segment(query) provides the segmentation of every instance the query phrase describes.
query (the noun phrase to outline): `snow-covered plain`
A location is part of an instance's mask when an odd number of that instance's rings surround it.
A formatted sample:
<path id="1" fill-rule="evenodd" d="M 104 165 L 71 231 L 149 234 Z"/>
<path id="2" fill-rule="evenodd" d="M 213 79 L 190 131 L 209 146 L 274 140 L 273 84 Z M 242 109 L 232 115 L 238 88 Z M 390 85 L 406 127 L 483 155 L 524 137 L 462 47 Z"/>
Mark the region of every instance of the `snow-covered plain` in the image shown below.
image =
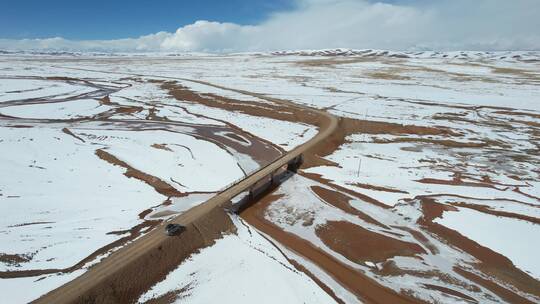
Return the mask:
<path id="1" fill-rule="evenodd" d="M 93 91 L 93 89 L 79 84 L 68 83 L 58 80 L 16 79 L 3 79 L 0 83 L 0 102 L 7 102 L 16 100 L 37 99 L 46 99 L 50 101 L 54 101 L 61 97 L 77 95 Z"/>
<path id="2" fill-rule="evenodd" d="M 422 204 L 410 203 L 411 198 L 428 197 L 442 204 L 455 205 L 456 197 L 470 208 L 489 206 L 490 210 L 507 212 L 502 214 L 481 213 L 495 223 L 491 226 L 504 228 L 506 221 L 525 221 L 511 218 L 517 216 L 528 216 L 530 221 L 523 223 L 536 227 L 537 223 L 530 219 L 537 219 L 539 167 L 539 146 L 538 127 L 540 110 L 538 53 L 434 53 L 402 54 L 368 52 L 347 57 L 317 56 L 321 53 L 295 53 L 284 56 L 228 56 L 226 61 L 212 60 L 212 73 L 202 73 L 200 65 L 194 61 L 178 63 L 183 73 L 213 83 L 268 95 L 327 110 L 337 116 L 380 123 L 379 127 L 364 134 L 361 127 L 349 134 L 345 143 L 325 158 L 339 165 L 308 168 L 305 172 L 318 174 L 338 186 L 365 195 L 393 208 L 391 213 L 361 201 L 350 201 L 353 206 L 385 224 L 410 226 L 429 235 L 433 233 L 413 223 L 423 215 Z M 423 263 L 400 256 L 389 259 L 401 268 L 422 271 L 437 271 L 471 284 L 453 270 L 452 266 L 478 263 L 466 252 L 457 252 L 433 239 L 429 238 L 442 253 L 423 257 Z M 415 296 L 428 301 L 448 300 L 448 293 L 426 288 L 422 284 L 442 284 L 436 275 L 432 281 L 410 273 L 403 281 L 376 275 L 372 277 L 390 288 L 414 290 Z M 507 257 L 522 270 L 534 273 L 535 265 L 521 262 L 523 257 L 504 250 L 505 239 L 483 239 L 471 232 L 473 228 L 457 230 L 460 234 Z M 301 202 L 313 202 L 305 197 L 294 199 L 282 199 L 268 210 L 299 210 Z M 484 288 L 485 297 L 447 282 L 446 286 L 480 301 L 504 300 Z M 178 74 L 165 64 L 158 63 L 152 74 L 167 77 L 174 77 Z M 388 124 L 409 125 L 447 131 L 439 134 L 425 135 L 415 130 Z M 368 263 L 364 271 L 368 276 L 382 265 Z M 293 233 L 321 245 L 314 235 L 309 236 L 293 229 Z M 526 248 L 530 238 L 514 239 L 519 248 Z M 516 292 L 522 296 L 534 301 L 538 295 Z M 515 291 L 511 284 L 498 281 L 503 286 Z M 279 220 L 270 216 L 268 220 L 278 225 Z M 523 254 L 530 259 L 534 250 Z M 399 239 L 411 241 L 410 236 Z M 285 193 L 302 192 L 297 189 Z M 367 223 L 356 223 L 369 228 Z M 453 212 L 453 216 L 459 217 L 459 212 Z M 341 257 L 343 263 L 349 263 Z"/>
<path id="3" fill-rule="evenodd" d="M 436 222 L 455 230 L 459 232 L 483 246 L 489 247 L 511 259 L 520 268 L 528 272 L 537 279 L 540 279 L 540 269 L 535 252 L 540 252 L 540 243 L 532 241 L 540 234 L 540 229 L 539 225 L 516 219 L 502 218 L 493 217 L 484 213 L 464 208 L 458 208 L 458 212 L 446 212 L 441 219 L 437 219 Z M 493 228 L 499 225 L 506 228 L 498 230 L 494 233 Z"/>
<path id="4" fill-rule="evenodd" d="M 275 247 L 268 239 L 237 217 L 232 217 L 237 230 L 236 234 L 226 235 L 216 241 L 216 244 L 195 254 L 170 273 L 165 279 L 154 286 L 146 293 L 140 297 L 139 303 L 144 303 L 153 299 L 162 297 L 171 292 L 176 292 L 174 303 L 209 303 L 218 300 L 224 303 L 324 303 L 335 303 L 335 301 L 304 273 L 296 270 L 279 249 Z"/>
<path id="5" fill-rule="evenodd" d="M 0 210 L 4 215 L 0 221 L 0 292 L 9 295 L 9 303 L 22 303 L 30 301 L 83 273 L 90 265 L 149 230 L 158 221 L 165 220 L 209 199 L 212 195 L 277 157 L 282 149 L 291 149 L 316 134 L 316 128 L 303 124 L 266 119 L 257 119 L 245 114 L 214 110 L 189 100 L 177 100 L 159 86 L 164 79 L 133 76 L 127 80 L 125 75 L 67 69 L 42 64 L 40 59 L 33 62 L 1 57 L 0 63 Z M 224 90 L 213 90 L 205 93 L 222 94 L 246 103 L 254 97 Z M 15 284 L 23 292 L 10 292 Z M 248 150 L 252 145 L 257 146 L 257 151 Z"/>
<path id="6" fill-rule="evenodd" d="M 0 195 L 4 214 L 11 214 L 0 226 L 3 243 L 34 235 L 30 242 L 0 247 L 0 253 L 29 254 L 59 234 L 40 230 L 43 226 L 61 230 L 66 225 L 52 215 L 74 220 L 65 230 L 66 242 L 42 249 L 28 263 L 1 262 L 3 269 L 36 269 L 40 267 L 66 267 L 122 235 L 109 235 L 105 232 L 126 230 L 149 219 L 164 218 L 202 202 L 216 191 L 260 166 L 257 156 L 235 151 L 256 138 L 287 151 L 304 142 L 317 133 L 316 127 L 239 113 L 175 98 L 160 86 L 163 81 L 173 82 L 201 94 L 216 94 L 246 104 L 272 104 L 265 95 L 328 111 L 350 123 L 344 142 L 324 158 L 337 165 L 312 166 L 304 170 L 304 176 L 291 178 L 276 192 L 283 196 L 265 209 L 265 219 L 288 233 L 307 240 L 339 262 L 397 292 L 405 291 L 426 302 L 510 302 L 495 291 L 464 276 L 455 269 L 464 269 L 530 301 L 540 302 L 540 294 L 481 269 L 481 260 L 458 243 L 449 243 L 434 225 L 450 228 L 465 238 L 508 258 L 517 268 L 531 275 L 531 282 L 538 282 L 538 261 L 534 260 L 536 247 L 530 245 L 539 226 L 540 186 L 540 54 L 536 52 L 483 53 L 479 52 L 406 52 L 327 50 L 268 54 L 204 55 L 170 58 L 153 54 L 134 58 L 127 56 L 88 60 L 70 56 L 27 55 L 5 55 L 0 58 L 0 109 L 0 143 L 13 151 L 0 156 L 13 174 L 1 174 Z M 283 299 L 275 293 L 264 295 L 276 301 L 301 300 L 311 291 L 326 299 L 307 277 L 255 256 L 252 245 L 278 259 L 274 249 L 248 236 L 240 224 L 239 234 L 227 236 L 180 266 L 139 300 L 143 301 L 186 287 L 182 301 L 205 302 L 205 296 L 224 280 L 244 282 L 247 268 L 229 269 L 212 258 L 218 250 L 231 251 L 241 250 L 249 259 L 231 259 L 231 265 L 267 265 L 271 278 L 268 283 L 283 289 Z M 420 246 L 426 253 L 409 256 L 398 253 L 385 259 L 354 261 L 325 242 L 315 233 L 331 221 L 345 221 L 382 236 Z M 101 222 L 99 229 L 84 224 L 85 210 L 80 218 L 72 218 L 78 205 L 71 205 L 74 192 L 71 187 L 75 184 L 88 186 L 79 193 L 95 193 L 94 187 L 113 185 L 101 203 L 114 206 L 105 213 L 99 204 L 88 204 L 88 217 Z M 358 300 L 349 291 L 338 288 L 332 276 L 293 250 L 283 248 L 286 255 L 309 269 L 340 298 L 349 303 Z M 313 185 L 348 196 L 350 206 L 387 227 L 382 227 L 341 210 L 312 191 Z M 160 179 L 176 191 L 189 195 L 168 200 L 152 186 L 123 175 L 127 166 Z M 79 237 L 92 238 L 69 260 L 58 263 L 57 251 Z M 55 168 L 51 159 L 41 159 L 50 148 L 57 159 L 75 160 L 85 166 Z M 19 201 L 50 209 L 29 218 Z M 95 156 L 95 149 L 106 151 L 125 164 L 117 166 Z M 43 280 L 34 282 L 29 279 L 26 284 L 39 284 L 35 296 L 59 284 Z M 106 170 L 108 179 L 102 179 L 98 173 L 80 175 L 87 163 L 93 171 Z M 230 123 L 244 132 L 227 139 Z M 123 203 L 129 189 L 137 194 L 126 208 Z M 1 278 L 0 287 L 8 290 L 14 281 Z M 430 208 L 447 208 L 431 219 Z M 482 233 L 477 227 L 489 224 L 492 234 Z M 54 146 L 29 155 L 30 147 L 38 151 L 45 144 Z M 298 288 L 296 293 L 281 283 L 281 279 Z M 203 133 L 217 135 L 210 141 L 200 137 Z M 241 296 L 234 290 L 226 295 L 238 300 Z M 17 226 L 29 222 L 55 223 Z M 197 281 L 188 275 L 197 270 Z M 27 187 L 30 181 L 43 187 Z M 55 202 L 43 205 L 44 198 Z M 70 81 L 49 77 L 69 77 Z M 91 87 L 76 78 L 91 82 Z M 136 216 L 146 210 L 144 218 Z"/>

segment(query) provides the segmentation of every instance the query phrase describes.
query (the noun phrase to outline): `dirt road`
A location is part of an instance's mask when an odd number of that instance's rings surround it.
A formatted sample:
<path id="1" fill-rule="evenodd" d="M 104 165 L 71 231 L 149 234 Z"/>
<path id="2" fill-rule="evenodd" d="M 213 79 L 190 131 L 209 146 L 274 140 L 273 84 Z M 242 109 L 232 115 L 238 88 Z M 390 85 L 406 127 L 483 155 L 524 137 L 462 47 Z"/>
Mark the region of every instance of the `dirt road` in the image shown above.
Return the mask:
<path id="1" fill-rule="evenodd" d="M 116 274 L 122 272 L 130 273 L 125 270 L 139 263 L 150 253 L 155 260 L 159 259 L 159 254 L 172 254 L 170 253 L 153 253 L 163 251 L 171 247 L 170 242 L 182 242 L 181 238 L 174 240 L 164 234 L 163 224 L 142 237 L 118 250 L 90 269 L 81 276 L 36 300 L 35 303 L 57 303 L 90 302 L 99 302 L 87 294 L 100 288 L 107 282 L 114 281 Z M 206 229 L 196 225 L 198 221 L 226 204 L 234 197 L 247 190 L 255 184 L 306 151 L 320 143 L 336 129 L 339 120 L 332 115 L 325 112 L 294 104 L 294 106 L 315 115 L 319 118 L 315 123 L 319 128 L 319 133 L 307 142 L 297 147 L 293 150 L 283 155 L 273 162 L 249 175 L 242 180 L 226 189 L 204 203 L 197 206 L 178 216 L 168 223 L 179 223 L 195 230 Z M 236 90 L 210 84 L 205 82 L 186 79 L 179 80 L 191 81 L 271 100 L 275 102 L 290 105 L 287 101 L 267 98 L 261 95 L 240 90 Z M 149 270 L 154 266 L 147 265 Z M 145 269 L 140 264 L 138 268 Z M 117 290 L 112 293 L 122 293 Z M 145 259 L 152 261 L 152 257 Z M 199 234 L 203 235 L 199 230 Z"/>

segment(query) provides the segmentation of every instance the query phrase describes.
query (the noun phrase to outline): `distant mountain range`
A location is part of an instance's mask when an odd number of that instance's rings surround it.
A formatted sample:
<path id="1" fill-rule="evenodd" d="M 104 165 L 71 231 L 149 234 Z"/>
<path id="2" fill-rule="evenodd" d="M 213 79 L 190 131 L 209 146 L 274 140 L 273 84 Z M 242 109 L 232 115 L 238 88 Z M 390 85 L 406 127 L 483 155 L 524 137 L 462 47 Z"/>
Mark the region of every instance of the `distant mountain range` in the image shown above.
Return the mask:
<path id="1" fill-rule="evenodd" d="M 101 52 L 90 52 L 31 50 L 18 51 L 6 50 L 0 50 L 0 55 L 31 55 L 54 56 L 94 56 L 98 57 L 121 56 L 139 56 L 143 57 L 162 56 L 215 56 L 232 55 L 236 56 L 241 55 L 252 54 L 266 56 L 294 56 L 353 57 L 377 57 L 400 58 L 423 58 L 446 59 L 479 60 L 500 60 L 530 62 L 540 62 L 540 51 L 499 51 L 495 52 L 491 51 L 487 52 L 473 51 L 451 51 L 447 52 L 431 51 L 396 51 L 365 49 L 361 50 L 338 48 L 336 49 L 306 50 L 289 50 L 269 52 L 258 52 L 225 54 L 207 53 L 161 53 L 157 52 L 135 53 Z"/>

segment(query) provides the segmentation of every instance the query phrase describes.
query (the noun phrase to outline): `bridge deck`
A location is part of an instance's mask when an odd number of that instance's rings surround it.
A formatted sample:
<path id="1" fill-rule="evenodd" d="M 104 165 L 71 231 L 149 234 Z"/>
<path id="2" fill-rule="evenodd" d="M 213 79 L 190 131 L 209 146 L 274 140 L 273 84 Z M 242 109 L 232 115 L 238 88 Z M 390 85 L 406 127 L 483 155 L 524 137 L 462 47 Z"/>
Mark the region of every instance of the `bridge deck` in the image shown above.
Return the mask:
<path id="1" fill-rule="evenodd" d="M 118 250 L 77 278 L 54 290 L 35 301 L 35 303 L 71 303 L 76 302 L 80 295 L 85 294 L 100 284 L 106 281 L 109 276 L 116 271 L 120 271 L 136 261 L 142 256 L 151 250 L 159 247 L 170 239 L 163 231 L 164 225 L 168 223 L 179 223 L 187 226 L 216 208 L 222 207 L 237 195 L 249 189 L 255 184 L 270 175 L 281 167 L 286 165 L 294 159 L 328 137 L 337 128 L 337 118 L 326 112 L 313 109 L 306 107 L 295 105 L 318 116 L 319 133 L 307 142 L 297 147 L 266 166 L 259 169 L 238 182 L 219 193 L 207 201 L 181 214 L 170 221 L 157 227 L 142 237 Z M 239 92 L 246 93 L 246 92 L 238 90 Z"/>

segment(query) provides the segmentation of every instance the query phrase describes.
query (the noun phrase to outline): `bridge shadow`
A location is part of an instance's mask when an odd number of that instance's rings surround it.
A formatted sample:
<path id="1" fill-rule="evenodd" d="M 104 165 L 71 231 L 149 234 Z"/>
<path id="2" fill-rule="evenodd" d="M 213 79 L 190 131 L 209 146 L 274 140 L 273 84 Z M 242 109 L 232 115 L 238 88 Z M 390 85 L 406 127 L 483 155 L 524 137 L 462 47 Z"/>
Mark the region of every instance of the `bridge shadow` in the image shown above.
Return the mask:
<path id="1" fill-rule="evenodd" d="M 283 183 L 297 173 L 289 170 L 283 170 L 285 171 L 276 174 L 268 181 L 255 187 L 251 192 L 247 191 L 241 193 L 237 196 L 231 200 L 231 204 L 228 211 L 238 214 L 242 213 L 245 210 L 252 206 L 256 203 L 262 198 L 271 193 L 275 190 Z"/>

